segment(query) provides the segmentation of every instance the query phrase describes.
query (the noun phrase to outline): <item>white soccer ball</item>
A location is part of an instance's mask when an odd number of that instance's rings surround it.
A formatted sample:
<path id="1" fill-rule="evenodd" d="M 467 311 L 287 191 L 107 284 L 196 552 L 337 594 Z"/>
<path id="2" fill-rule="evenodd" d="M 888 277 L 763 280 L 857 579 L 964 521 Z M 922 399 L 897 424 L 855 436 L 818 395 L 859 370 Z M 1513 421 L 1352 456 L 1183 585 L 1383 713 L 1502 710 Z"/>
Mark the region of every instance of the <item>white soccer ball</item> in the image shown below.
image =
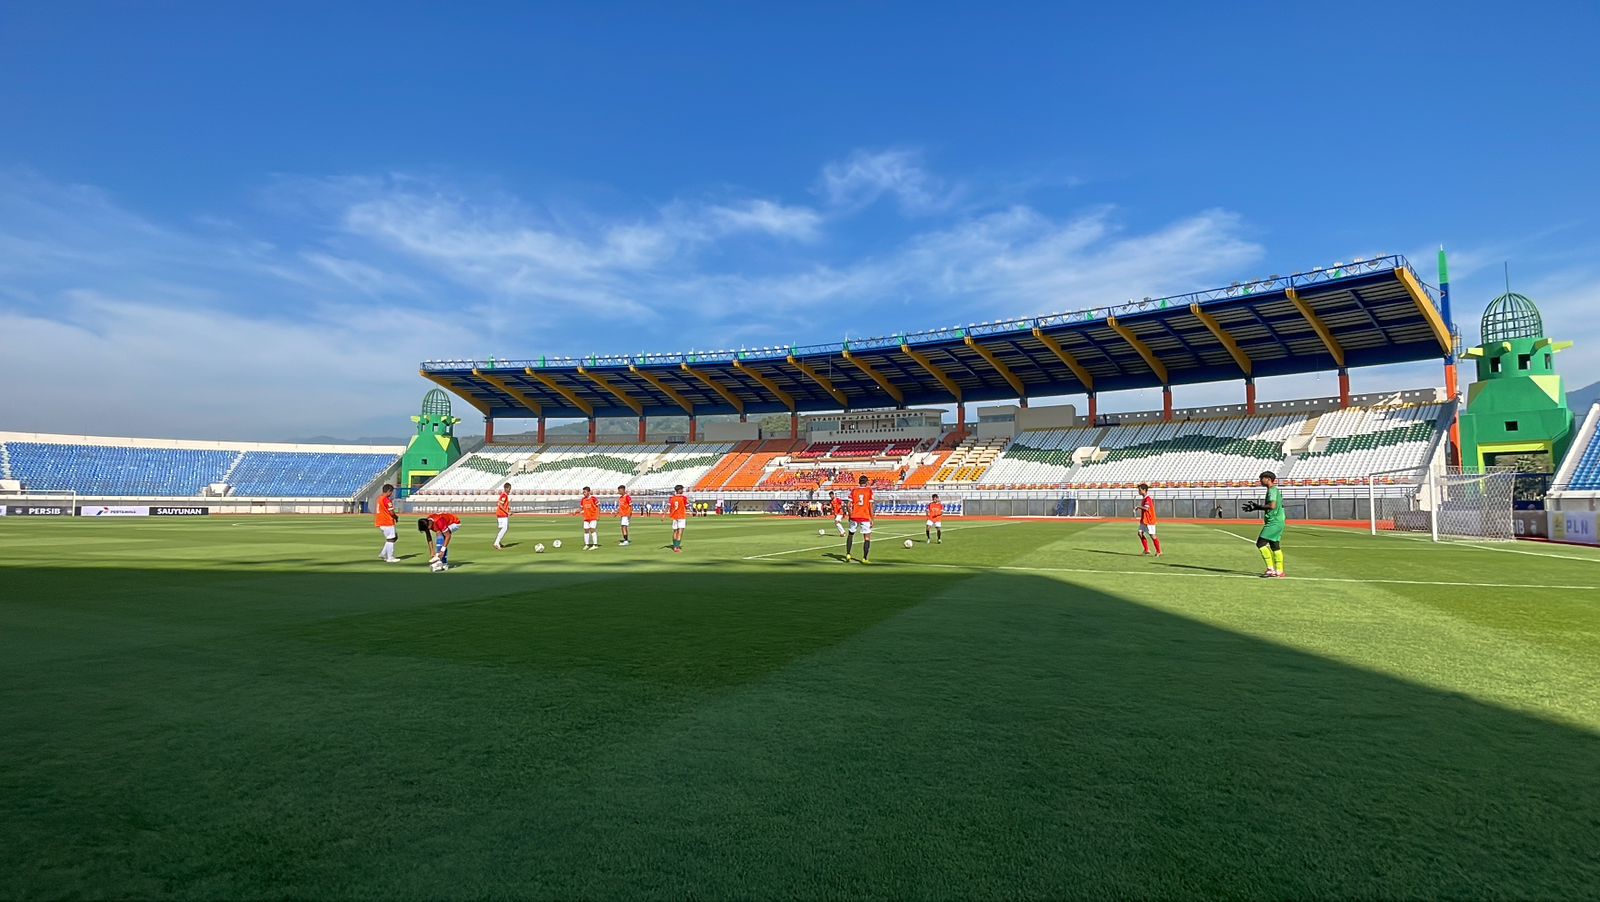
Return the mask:
<path id="1" fill-rule="evenodd" d="M 914 541 L 911 539 L 906 539 L 904 542 L 904 548 L 910 549 L 914 547 Z"/>
<path id="2" fill-rule="evenodd" d="M 436 560 L 429 565 L 432 572 L 441 572 L 446 569 L 446 565 L 441 561 Z"/>
<path id="3" fill-rule="evenodd" d="M 553 548 L 558 549 L 562 547 L 562 542 L 558 538 L 557 540 L 553 540 L 552 545 Z"/>
<path id="4" fill-rule="evenodd" d="M 535 553 L 544 553 L 545 549 L 545 545 L 542 543 L 537 543 L 534 547 Z"/>
<path id="5" fill-rule="evenodd" d="M 826 534 L 825 530 L 823 529 L 819 529 L 817 533 L 819 537 L 820 536 L 825 536 Z"/>

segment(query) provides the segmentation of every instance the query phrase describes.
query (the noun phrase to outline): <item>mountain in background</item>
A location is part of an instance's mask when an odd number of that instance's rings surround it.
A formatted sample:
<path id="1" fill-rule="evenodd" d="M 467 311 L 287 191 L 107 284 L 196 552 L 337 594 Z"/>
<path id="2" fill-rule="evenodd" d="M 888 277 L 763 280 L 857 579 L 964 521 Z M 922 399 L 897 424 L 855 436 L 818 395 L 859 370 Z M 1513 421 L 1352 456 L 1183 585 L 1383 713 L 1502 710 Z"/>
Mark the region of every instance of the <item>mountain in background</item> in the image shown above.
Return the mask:
<path id="1" fill-rule="evenodd" d="M 1600 401 L 1600 381 L 1588 386 L 1568 392 L 1568 402 L 1569 406 L 1580 420 L 1585 416 L 1590 406 Z"/>
<path id="2" fill-rule="evenodd" d="M 409 442 L 409 437 L 371 437 L 345 438 L 320 435 L 311 437 L 293 438 L 285 440 L 290 443 L 301 444 L 326 444 L 404 446 Z"/>

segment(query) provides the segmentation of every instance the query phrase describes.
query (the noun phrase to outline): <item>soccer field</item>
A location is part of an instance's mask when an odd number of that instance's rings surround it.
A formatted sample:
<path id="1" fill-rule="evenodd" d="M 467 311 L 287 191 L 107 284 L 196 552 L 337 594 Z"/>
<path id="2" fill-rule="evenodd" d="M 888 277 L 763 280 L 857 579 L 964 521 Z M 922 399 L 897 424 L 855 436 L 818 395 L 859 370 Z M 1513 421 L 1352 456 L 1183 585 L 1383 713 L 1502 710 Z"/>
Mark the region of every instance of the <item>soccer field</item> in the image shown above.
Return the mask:
<path id="1" fill-rule="evenodd" d="M 923 545 L 921 523 L 880 522 L 870 567 L 842 564 L 831 523 L 733 517 L 690 521 L 683 555 L 670 554 L 662 521 L 642 521 L 627 549 L 603 520 L 603 550 L 583 553 L 576 519 L 515 519 L 507 552 L 491 551 L 492 520 L 468 519 L 452 551 L 453 572 L 429 574 L 421 538 L 402 531 L 400 566 L 377 562 L 379 534 L 359 518 L 0 521 L 0 897 L 752 897 L 1371 896 L 1597 898 L 1600 882 L 1600 553 L 1557 546 L 1470 547 L 1290 524 L 1284 580 L 1260 580 L 1252 527 L 1163 524 L 1164 559 L 1141 558 L 1131 523 L 948 521 L 944 545 Z M 532 544 L 557 538 L 565 548 L 535 556 Z"/>

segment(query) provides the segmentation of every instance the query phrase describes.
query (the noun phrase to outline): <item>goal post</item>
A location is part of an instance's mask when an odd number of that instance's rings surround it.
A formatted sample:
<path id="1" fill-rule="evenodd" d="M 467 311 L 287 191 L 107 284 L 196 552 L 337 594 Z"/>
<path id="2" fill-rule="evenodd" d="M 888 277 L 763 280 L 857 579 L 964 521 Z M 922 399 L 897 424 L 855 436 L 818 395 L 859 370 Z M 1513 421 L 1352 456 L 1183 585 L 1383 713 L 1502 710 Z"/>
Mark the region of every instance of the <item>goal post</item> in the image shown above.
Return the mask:
<path id="1" fill-rule="evenodd" d="M 1516 472 L 1514 468 L 1490 468 L 1471 470 L 1450 466 L 1374 472 L 1367 477 L 1370 531 L 1374 536 L 1382 529 L 1403 532 L 1427 532 L 1433 541 L 1513 541 L 1515 537 L 1513 505 Z"/>
<path id="2" fill-rule="evenodd" d="M 16 494 L 0 494 L 0 513 L 16 516 L 78 516 L 78 495 L 72 491 L 24 491 Z"/>

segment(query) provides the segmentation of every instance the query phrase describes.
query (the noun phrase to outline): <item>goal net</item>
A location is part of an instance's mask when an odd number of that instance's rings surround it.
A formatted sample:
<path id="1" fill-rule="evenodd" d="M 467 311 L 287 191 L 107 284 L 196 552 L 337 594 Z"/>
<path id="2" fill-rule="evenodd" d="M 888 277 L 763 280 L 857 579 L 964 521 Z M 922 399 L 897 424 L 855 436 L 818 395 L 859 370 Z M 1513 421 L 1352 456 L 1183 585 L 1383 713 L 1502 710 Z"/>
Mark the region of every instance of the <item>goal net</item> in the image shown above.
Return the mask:
<path id="1" fill-rule="evenodd" d="M 1381 529 L 1429 534 L 1435 541 L 1513 541 L 1515 537 L 1513 509 L 1516 472 L 1514 468 L 1486 468 L 1482 470 L 1465 470 L 1459 466 L 1416 470 L 1379 472 L 1368 476 L 1368 491 L 1372 532 L 1376 534 Z"/>

